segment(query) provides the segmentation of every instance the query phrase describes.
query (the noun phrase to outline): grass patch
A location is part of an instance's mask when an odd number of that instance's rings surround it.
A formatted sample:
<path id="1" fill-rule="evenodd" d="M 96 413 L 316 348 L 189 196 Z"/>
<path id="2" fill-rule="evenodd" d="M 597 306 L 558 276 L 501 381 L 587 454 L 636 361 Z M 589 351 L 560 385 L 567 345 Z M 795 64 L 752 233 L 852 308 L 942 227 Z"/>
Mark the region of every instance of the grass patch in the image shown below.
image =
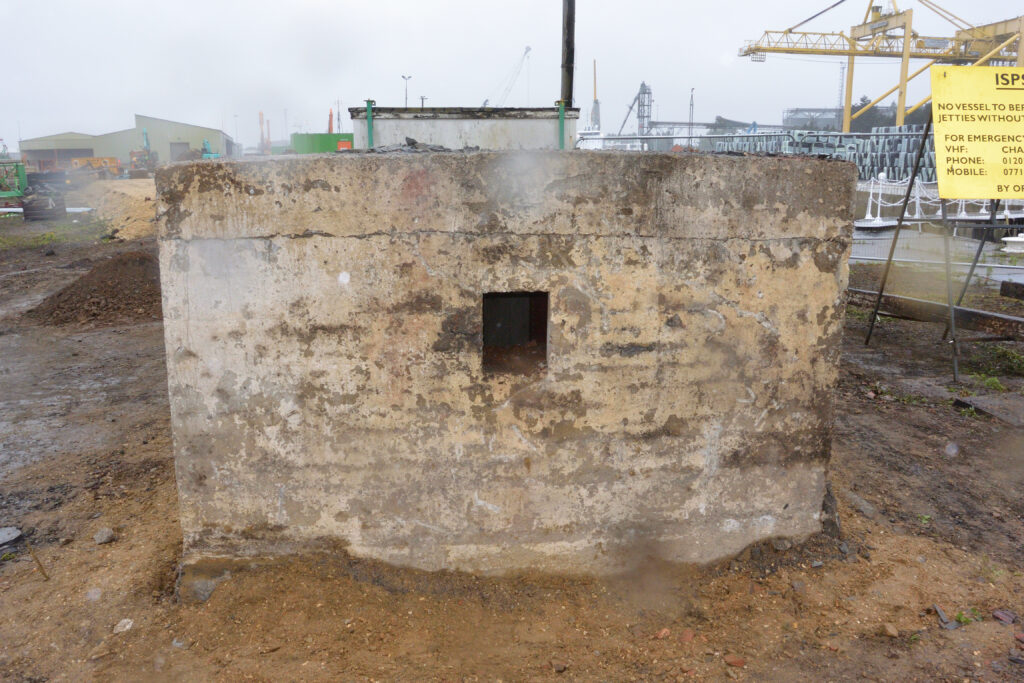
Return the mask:
<path id="1" fill-rule="evenodd" d="M 983 621 L 984 618 L 976 608 L 970 608 L 967 612 L 961 611 L 954 616 L 954 620 L 962 625 L 966 625 L 975 622 Z"/>
<path id="2" fill-rule="evenodd" d="M 993 562 L 991 560 L 986 554 L 982 556 L 983 567 L 982 572 L 989 581 L 994 583 L 996 581 L 1006 574 L 1006 570 Z"/>
<path id="3" fill-rule="evenodd" d="M 992 343 L 978 345 L 967 362 L 973 372 L 986 376 L 1019 376 L 1024 377 L 1024 355 L 1014 350 L 998 344 Z"/>
<path id="4" fill-rule="evenodd" d="M 868 323 L 870 322 L 872 310 L 868 308 L 863 308 L 848 303 L 846 311 L 846 315 L 848 319 Z M 895 319 L 879 313 L 877 317 L 876 325 L 882 325 Z"/>
<path id="5" fill-rule="evenodd" d="M 0 235 L 0 250 L 19 248 L 36 248 L 62 241 L 53 230 L 41 234 L 31 235 Z"/>
<path id="6" fill-rule="evenodd" d="M 848 318 L 859 321 L 866 322 L 869 320 L 870 316 L 869 312 L 865 309 L 860 308 L 855 306 L 849 305 L 846 312 Z"/>
<path id="7" fill-rule="evenodd" d="M 41 221 L 37 223 L 25 223 L 19 217 L 17 223 L 9 226 L 3 225 L 0 234 L 0 251 L 12 249 L 39 248 L 54 244 L 85 243 L 101 239 L 110 226 L 106 220 L 92 218 L 82 219 L 72 218 L 58 222 Z"/>
<path id="8" fill-rule="evenodd" d="M 978 419 L 980 416 L 973 406 L 972 407 L 968 407 L 961 410 L 960 411 L 961 416 L 970 418 L 974 418 Z"/>
<path id="9" fill-rule="evenodd" d="M 974 374 L 973 377 L 986 388 L 993 391 L 1002 392 L 1009 391 L 1002 383 L 998 377 L 980 374 Z"/>

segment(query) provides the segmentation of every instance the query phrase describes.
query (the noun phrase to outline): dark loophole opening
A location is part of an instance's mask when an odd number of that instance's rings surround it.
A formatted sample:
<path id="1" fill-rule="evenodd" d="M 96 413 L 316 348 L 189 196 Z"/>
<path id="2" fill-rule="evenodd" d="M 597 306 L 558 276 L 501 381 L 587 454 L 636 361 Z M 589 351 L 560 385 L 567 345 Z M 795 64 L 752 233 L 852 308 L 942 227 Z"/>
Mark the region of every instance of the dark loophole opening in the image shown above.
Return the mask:
<path id="1" fill-rule="evenodd" d="M 547 292 L 498 292 L 483 294 L 483 351 L 482 362 L 484 373 L 532 374 L 546 370 L 548 312 L 549 296 Z"/>

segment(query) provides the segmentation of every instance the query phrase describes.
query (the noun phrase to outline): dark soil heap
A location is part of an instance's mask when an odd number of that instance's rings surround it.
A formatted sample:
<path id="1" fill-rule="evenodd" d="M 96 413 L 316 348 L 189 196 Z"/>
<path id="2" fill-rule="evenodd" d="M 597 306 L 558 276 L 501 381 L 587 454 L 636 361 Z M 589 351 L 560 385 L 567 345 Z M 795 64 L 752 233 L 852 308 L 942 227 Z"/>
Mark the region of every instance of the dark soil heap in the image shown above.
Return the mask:
<path id="1" fill-rule="evenodd" d="M 28 312 L 27 316 L 47 325 L 85 324 L 92 326 L 103 326 L 121 322 L 155 320 L 162 319 L 161 295 L 158 262 L 154 256 L 146 252 L 134 251 L 120 254 L 98 264 L 87 273 L 59 291 L 46 298 L 40 305 Z"/>

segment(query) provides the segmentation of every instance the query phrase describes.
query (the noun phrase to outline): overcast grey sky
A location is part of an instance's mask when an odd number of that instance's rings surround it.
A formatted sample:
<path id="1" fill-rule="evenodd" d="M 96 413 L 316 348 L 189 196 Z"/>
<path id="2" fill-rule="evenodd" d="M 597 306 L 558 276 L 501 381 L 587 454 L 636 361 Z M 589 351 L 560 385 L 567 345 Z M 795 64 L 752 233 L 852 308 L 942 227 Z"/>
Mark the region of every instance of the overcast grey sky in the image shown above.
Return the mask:
<path id="1" fill-rule="evenodd" d="M 506 106 L 550 106 L 559 96 L 561 1 L 557 0 L 375 0 L 366 3 L 343 0 L 0 0 L 0 23 L 4 28 L 3 96 L 0 100 L 0 135 L 13 150 L 19 136 L 27 138 L 67 131 L 100 133 L 132 127 L 135 112 L 236 132 L 246 146 L 256 143 L 259 110 L 270 120 L 274 139 L 284 138 L 285 109 L 289 131 L 325 132 L 328 110 L 340 98 L 346 108 L 373 97 L 381 107 L 403 105 L 403 74 L 409 76 L 410 105 L 426 94 L 428 106 L 477 106 L 496 94 L 528 44 L 533 50 Z M 839 59 L 774 55 L 759 64 L 737 56 L 738 47 L 769 29 L 785 29 L 831 4 L 833 0 L 678 2 L 651 0 L 577 0 L 575 103 L 586 117 L 592 98 L 591 64 L 596 57 L 604 131 L 616 132 L 642 79 L 652 85 L 656 119 L 686 119 L 690 88 L 695 88 L 695 119 L 729 118 L 779 124 L 783 108 L 836 106 L 839 86 Z M 943 7 L 978 25 L 1020 13 L 1019 3 L 1003 0 L 943 1 Z M 861 61 L 856 75 L 855 94 L 878 94 L 896 83 L 899 63 L 889 60 Z M 845 30 L 862 19 L 866 1 L 850 0 L 803 28 L 807 30 Z M 900 2 L 900 9 L 914 9 L 916 30 L 923 35 L 951 35 L 953 27 L 916 2 Z M 909 100 L 916 103 L 927 89 L 922 75 Z M 346 111 L 342 125 L 351 130 Z"/>

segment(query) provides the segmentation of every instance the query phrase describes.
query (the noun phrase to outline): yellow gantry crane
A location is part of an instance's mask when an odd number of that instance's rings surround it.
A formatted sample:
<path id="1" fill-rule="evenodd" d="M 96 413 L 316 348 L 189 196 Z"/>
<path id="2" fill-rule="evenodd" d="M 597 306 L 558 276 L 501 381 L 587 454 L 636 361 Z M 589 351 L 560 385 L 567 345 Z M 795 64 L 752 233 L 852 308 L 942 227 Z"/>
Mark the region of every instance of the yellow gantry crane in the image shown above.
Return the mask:
<path id="1" fill-rule="evenodd" d="M 826 33 L 796 31 L 800 26 L 845 2 L 838 0 L 828 8 L 784 31 L 766 31 L 759 40 L 749 42 L 740 49 L 739 56 L 750 56 L 753 61 L 764 62 L 768 53 L 838 56 L 847 56 L 844 105 L 843 132 L 849 132 L 852 120 L 898 90 L 896 125 L 903 125 L 906 116 L 931 100 L 930 95 L 908 109 L 906 105 L 907 83 L 936 63 L 979 65 L 983 64 L 1024 66 L 1024 50 L 1021 45 L 1024 34 L 1024 16 L 975 27 L 931 0 L 917 0 L 920 4 L 952 24 L 956 30 L 952 37 L 921 36 L 912 30 L 913 10 L 900 11 L 894 0 L 891 9 L 885 10 L 874 0 L 869 1 L 862 24 L 852 26 L 849 32 Z M 857 57 L 900 58 L 900 74 L 898 83 L 854 114 L 852 108 L 854 65 Z M 927 63 L 913 73 L 908 73 L 911 59 L 927 59 Z"/>

